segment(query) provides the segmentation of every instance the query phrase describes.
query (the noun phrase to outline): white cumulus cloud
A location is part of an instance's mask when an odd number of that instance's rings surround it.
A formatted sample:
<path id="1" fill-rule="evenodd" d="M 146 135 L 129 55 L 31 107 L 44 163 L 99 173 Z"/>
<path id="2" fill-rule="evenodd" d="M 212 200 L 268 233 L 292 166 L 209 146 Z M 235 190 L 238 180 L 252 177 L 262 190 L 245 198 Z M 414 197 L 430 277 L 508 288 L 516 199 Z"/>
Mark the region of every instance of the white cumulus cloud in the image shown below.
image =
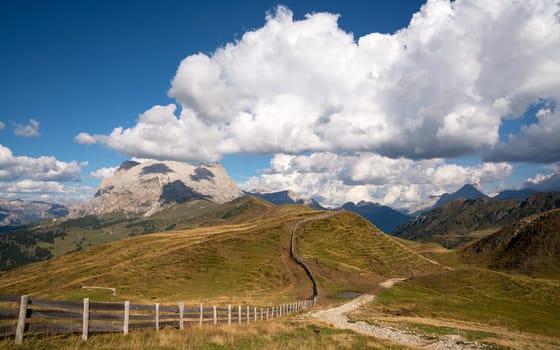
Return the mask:
<path id="1" fill-rule="evenodd" d="M 114 172 L 119 168 L 117 167 L 105 167 L 96 170 L 90 173 L 90 176 L 97 179 L 109 178 L 113 176 Z"/>
<path id="2" fill-rule="evenodd" d="M 21 181 L 9 182 L 0 182 L 0 191 L 5 198 L 15 198 L 33 200 L 42 199 L 40 200 L 57 201 L 82 201 L 90 198 L 96 190 L 87 186 L 71 185 L 67 185 L 54 181 L 41 181 L 26 179 Z"/>
<path id="3" fill-rule="evenodd" d="M 490 184 L 497 181 L 501 182 L 512 174 L 512 165 L 505 163 L 484 163 L 474 166 L 464 166 L 446 163 L 443 159 L 413 161 L 405 158 L 393 159 L 370 153 L 361 153 L 350 155 L 341 155 L 327 152 L 308 155 L 294 155 L 280 154 L 273 157 L 270 163 L 270 168 L 260 176 L 251 178 L 241 186 L 248 191 L 257 188 L 267 188 L 271 190 L 291 189 L 304 196 L 311 197 L 328 206 L 339 206 L 348 201 L 368 200 L 397 207 L 406 208 L 427 199 L 432 195 L 455 191 L 466 183 L 481 184 Z"/>
<path id="4" fill-rule="evenodd" d="M 86 144 L 84 145 L 94 144 L 97 142 L 94 136 L 84 132 L 82 132 L 80 133 L 74 137 L 75 142 L 79 143 L 80 144 Z"/>
<path id="5" fill-rule="evenodd" d="M 509 139 L 507 143 L 499 143 L 485 154 L 485 158 L 489 160 L 525 161 L 537 163 L 545 163 L 554 162 L 560 160 L 560 112 L 554 105 L 549 107 L 540 109 L 536 114 L 538 122 L 529 126 L 522 127 L 520 135 L 510 135 Z"/>
<path id="6" fill-rule="evenodd" d="M 81 181 L 80 175 L 81 171 L 80 166 L 76 161 L 66 162 L 60 161 L 53 157 L 49 156 L 44 156 L 36 158 L 24 156 L 14 156 L 10 149 L 0 144 L 0 181 L 11 181 L 24 177 L 31 180 L 42 181 Z"/>
<path id="7" fill-rule="evenodd" d="M 549 165 L 550 172 L 548 174 L 544 174 L 538 173 L 534 177 L 526 179 L 521 188 L 527 188 L 542 192 L 555 191 L 560 191 L 560 163 L 559 163 Z"/>
<path id="8" fill-rule="evenodd" d="M 210 55 L 200 53 L 187 57 L 181 62 L 168 93 L 182 108 L 179 114 L 175 105 L 155 106 L 142 114 L 134 127 L 117 127 L 108 135 L 79 134 L 75 140 L 84 143 L 99 142 L 124 154 L 136 157 L 193 161 L 217 160 L 227 153 L 374 152 L 391 158 L 428 159 L 464 155 L 493 150 L 491 160 L 511 159 L 506 147 L 499 146 L 499 129 L 503 119 L 521 117 L 526 110 L 541 99 L 557 101 L 560 97 L 560 27 L 557 2 L 548 0 L 508 1 L 473 0 L 469 1 L 428 0 L 406 27 L 393 34 L 372 33 L 358 38 L 338 27 L 338 15 L 327 13 L 307 14 L 303 20 L 294 20 L 292 12 L 283 6 L 268 15 L 264 27 L 246 33 L 238 40 L 218 49 Z M 509 142 L 522 153 L 518 160 L 533 159 L 542 153 L 539 147 L 560 133 L 557 113 L 552 110 Z M 551 156 L 538 158 L 541 162 L 560 159 L 559 145 L 553 142 Z"/>
<path id="9" fill-rule="evenodd" d="M 29 120 L 29 124 L 26 125 L 22 124 L 14 124 L 14 133 L 16 136 L 25 137 L 35 137 L 40 136 L 39 128 L 40 124 L 36 119 L 30 118 Z"/>

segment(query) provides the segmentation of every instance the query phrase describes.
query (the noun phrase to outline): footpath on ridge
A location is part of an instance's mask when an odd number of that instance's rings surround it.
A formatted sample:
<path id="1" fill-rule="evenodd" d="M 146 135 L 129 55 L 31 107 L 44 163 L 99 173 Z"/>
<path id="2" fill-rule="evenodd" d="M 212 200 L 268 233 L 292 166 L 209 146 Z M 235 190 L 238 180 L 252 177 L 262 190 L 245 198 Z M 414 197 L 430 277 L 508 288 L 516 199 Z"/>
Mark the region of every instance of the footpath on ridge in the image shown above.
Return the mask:
<path id="1" fill-rule="evenodd" d="M 291 257 L 303 268 L 310 279 L 312 283 L 313 287 L 313 303 L 316 304 L 318 297 L 318 283 L 312 271 L 305 261 L 301 257 L 298 252 L 297 245 L 297 232 L 302 225 L 309 222 L 321 220 L 329 218 L 339 214 L 342 211 L 333 211 L 333 212 L 299 221 L 295 224 L 291 234 L 290 251 Z"/>

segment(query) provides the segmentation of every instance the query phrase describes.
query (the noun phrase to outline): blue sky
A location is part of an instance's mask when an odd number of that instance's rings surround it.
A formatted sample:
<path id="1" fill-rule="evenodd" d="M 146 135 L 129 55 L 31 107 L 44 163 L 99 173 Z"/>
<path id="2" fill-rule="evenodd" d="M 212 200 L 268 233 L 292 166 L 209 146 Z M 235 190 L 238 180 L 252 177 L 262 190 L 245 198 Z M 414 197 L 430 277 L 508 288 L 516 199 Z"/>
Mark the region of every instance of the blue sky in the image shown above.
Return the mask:
<path id="1" fill-rule="evenodd" d="M 360 64 L 375 62 L 373 70 L 382 75 L 404 70 L 400 78 L 414 76 L 416 63 L 427 76 L 398 89 L 389 85 L 347 105 L 341 99 L 360 85 L 359 94 L 369 89 L 366 83 L 333 93 L 336 102 L 321 106 L 316 97 L 267 82 L 263 88 L 283 94 L 260 96 L 254 82 L 246 87 L 234 66 L 240 62 L 215 53 L 230 44 L 229 54 L 244 56 L 260 65 L 282 66 L 277 55 L 268 62 L 251 56 L 259 50 L 276 49 L 269 30 L 273 22 L 313 43 L 316 37 L 307 34 L 320 27 L 327 51 L 315 50 L 319 58 L 358 47 L 358 40 L 372 33 L 392 34 L 409 26 L 413 14 L 419 11 L 425 1 L 281 1 L 200 2 L 182 1 L 146 2 L 141 1 L 1 1 L 0 5 L 0 97 L 0 144 L 18 160 L 0 162 L 0 197 L 57 198 L 87 198 L 100 180 L 89 175 L 100 169 L 113 167 L 132 157 L 221 162 L 236 181 L 246 187 L 290 187 L 331 204 L 361 198 L 403 207 L 425 199 L 429 194 L 452 190 L 461 182 L 479 182 L 488 193 L 504 187 L 519 187 L 529 178 L 551 179 L 557 170 L 559 148 L 555 141 L 547 142 L 551 156 L 534 158 L 546 147 L 535 141 L 556 131 L 558 82 L 526 80 L 499 83 L 481 78 L 473 83 L 479 100 L 444 95 L 465 78 L 454 70 L 463 63 L 463 56 L 451 56 L 444 61 L 455 67 L 438 73 L 451 75 L 449 82 L 433 78 L 436 49 L 470 53 L 471 48 L 440 44 L 447 28 L 437 20 L 453 5 L 438 0 L 425 7 L 421 20 L 404 35 L 391 37 L 390 51 L 400 44 L 402 53 L 389 61 L 381 45 L 360 55 L 365 56 L 334 75 L 326 69 L 324 81 L 319 70 L 308 78 L 323 93 L 323 81 L 345 83 L 344 73 L 352 81 Z M 114 128 L 135 131 L 141 127 L 140 115 L 150 112 L 153 106 L 176 104 L 175 119 L 189 118 L 188 111 L 206 124 L 235 125 L 246 111 L 257 122 L 261 106 L 274 116 L 276 103 L 268 101 L 285 98 L 296 105 L 289 116 L 297 121 L 305 111 L 296 106 L 317 103 L 318 114 L 338 108 L 345 111 L 327 118 L 342 118 L 364 130 L 372 130 L 366 113 L 379 113 L 380 131 L 411 122 L 412 129 L 394 131 L 405 142 L 384 141 L 389 135 L 375 131 L 362 141 L 332 140 L 305 143 L 296 137 L 284 143 L 285 134 L 272 134 L 267 140 L 256 142 L 233 135 L 221 149 L 208 145 L 208 159 L 187 149 L 193 145 L 179 141 L 171 154 L 152 153 L 146 148 L 121 146 L 140 142 L 127 136 L 109 137 Z M 201 73 L 208 67 L 193 59 L 178 73 L 180 62 L 199 53 L 220 65 L 228 90 L 225 95 L 204 96 L 205 91 L 195 91 L 189 68 Z M 439 183 L 426 184 L 428 180 L 382 183 L 376 178 L 360 173 L 365 168 L 391 177 L 397 167 L 392 158 L 406 163 L 406 169 L 422 167 L 427 178 L 435 169 L 445 173 Z M 248 95 L 255 104 L 237 109 L 236 101 L 222 107 L 223 116 L 210 111 L 216 100 Z M 540 47 L 547 45 L 550 60 L 558 56 L 557 37 L 545 40 L 536 35 L 526 40 Z M 507 27 L 516 17 L 497 7 L 494 31 Z M 421 103 L 423 96 L 433 91 L 456 104 Z M 476 16 L 457 6 L 455 18 L 465 19 L 449 26 L 458 28 Z M 552 73 L 539 68 L 547 65 L 535 61 L 534 68 L 518 73 L 527 77 Z M 332 167 L 318 171 L 302 170 L 298 165 L 316 169 L 313 159 L 329 159 Z M 514 36 L 501 51 L 492 49 L 487 54 L 491 61 L 519 43 Z M 511 64 L 511 71 L 518 72 L 518 67 L 544 55 L 537 52 Z M 417 113 L 430 108 L 449 117 L 440 117 L 438 127 L 428 123 L 436 117 Z M 293 57 L 287 57 L 297 74 L 299 61 L 307 68 L 306 57 L 299 57 L 295 46 Z M 176 132 L 188 139 L 195 133 L 204 140 L 204 130 L 191 127 Z M 310 125 L 291 122 L 281 127 L 304 131 L 317 124 L 315 119 Z M 380 107 L 382 94 L 388 94 L 387 101 L 410 100 L 401 110 L 398 103 Z M 260 43 L 243 45 L 247 32 L 255 32 Z M 498 131 L 481 137 L 475 142 L 463 137 L 494 129 Z M 80 132 L 92 137 L 92 143 L 74 140 Z M 255 123 L 255 135 L 266 135 L 267 127 Z M 38 175 L 29 165 L 51 171 L 51 175 Z M 55 159 L 54 171 L 42 160 L 46 155 Z M 321 13 L 340 14 L 338 19 L 307 15 Z M 506 90 L 515 84 L 528 87 L 512 94 Z M 355 112 L 351 107 L 369 99 L 368 106 Z M 480 30 L 478 37 L 491 37 L 491 28 Z M 432 135 L 422 133 L 439 130 L 439 140 L 431 142 Z M 425 38 L 431 27 L 443 36 Z M 399 114 L 401 119 L 391 127 L 391 112 Z M 18 126 L 27 128 L 32 135 L 21 136 Z M 329 135 L 332 130 L 321 130 L 310 137 Z M 471 127 L 479 118 L 485 119 L 479 129 Z M 354 44 L 345 42 L 344 35 L 352 33 Z M 459 123 L 467 132 L 457 132 L 453 123 Z M 552 6 L 545 7 L 544 13 L 553 16 Z M 369 164 L 355 169 L 358 159 Z M 35 186 L 39 180 L 52 186 Z M 507 107 L 496 107 L 503 98 Z M 554 23 L 543 30 L 555 31 Z M 535 125 L 533 134 L 523 132 Z M 278 111 L 280 120 L 288 112 Z M 448 163 L 464 168 L 447 168 Z M 535 116 L 541 110 L 543 122 Z M 461 123 L 472 116 L 473 123 Z M 376 87 L 387 83 L 379 80 Z"/>

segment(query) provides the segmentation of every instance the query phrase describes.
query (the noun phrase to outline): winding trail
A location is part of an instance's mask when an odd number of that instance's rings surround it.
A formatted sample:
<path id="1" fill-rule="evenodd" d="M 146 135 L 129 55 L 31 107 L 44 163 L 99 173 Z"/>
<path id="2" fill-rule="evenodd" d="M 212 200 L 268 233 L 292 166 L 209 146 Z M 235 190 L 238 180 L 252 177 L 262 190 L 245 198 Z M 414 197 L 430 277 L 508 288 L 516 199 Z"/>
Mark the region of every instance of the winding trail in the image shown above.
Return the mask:
<path id="1" fill-rule="evenodd" d="M 451 335 L 445 336 L 438 339 L 428 339 L 428 337 L 404 330 L 388 327 L 373 325 L 362 321 L 350 323 L 346 314 L 375 299 L 375 295 L 370 295 L 364 294 L 343 305 L 330 309 L 312 312 L 310 316 L 340 329 L 349 329 L 361 334 L 372 336 L 392 341 L 399 344 L 421 348 L 439 350 L 485 349 L 484 345 L 477 343 L 468 342 L 459 336 Z M 390 288 L 396 283 L 403 280 L 402 278 L 396 278 L 385 281 L 379 285 L 384 288 Z"/>
<path id="2" fill-rule="evenodd" d="M 290 244 L 290 254 L 293 259 L 303 268 L 310 279 L 312 283 L 313 289 L 313 304 L 317 303 L 318 295 L 318 283 L 311 269 L 299 254 L 297 247 L 297 232 L 303 224 L 308 223 L 306 222 L 316 221 L 332 217 L 339 214 L 342 211 L 334 211 L 318 216 L 316 216 L 299 221 L 294 225 L 291 235 Z"/>

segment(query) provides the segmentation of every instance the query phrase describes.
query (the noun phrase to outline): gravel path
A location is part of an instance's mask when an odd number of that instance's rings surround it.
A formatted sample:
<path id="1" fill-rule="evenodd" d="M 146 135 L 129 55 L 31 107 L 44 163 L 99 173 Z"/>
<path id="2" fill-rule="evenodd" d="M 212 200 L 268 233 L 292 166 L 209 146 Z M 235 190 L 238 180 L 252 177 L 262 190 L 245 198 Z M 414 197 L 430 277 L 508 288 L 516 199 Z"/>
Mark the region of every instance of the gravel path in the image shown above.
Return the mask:
<path id="1" fill-rule="evenodd" d="M 345 314 L 357 309 L 362 305 L 371 301 L 376 297 L 373 295 L 361 295 L 361 296 L 347 303 L 335 308 L 313 312 L 310 316 L 325 322 L 337 328 L 344 329 L 349 329 L 362 334 L 372 336 L 389 340 L 400 344 L 428 349 L 441 350 L 478 349 L 485 349 L 482 344 L 468 342 L 464 340 L 459 336 L 453 335 L 445 336 L 438 339 L 431 339 L 416 333 L 390 327 L 372 325 L 362 321 L 358 322 L 349 322 Z M 383 288 L 389 288 L 402 279 L 391 279 L 380 284 Z"/>

